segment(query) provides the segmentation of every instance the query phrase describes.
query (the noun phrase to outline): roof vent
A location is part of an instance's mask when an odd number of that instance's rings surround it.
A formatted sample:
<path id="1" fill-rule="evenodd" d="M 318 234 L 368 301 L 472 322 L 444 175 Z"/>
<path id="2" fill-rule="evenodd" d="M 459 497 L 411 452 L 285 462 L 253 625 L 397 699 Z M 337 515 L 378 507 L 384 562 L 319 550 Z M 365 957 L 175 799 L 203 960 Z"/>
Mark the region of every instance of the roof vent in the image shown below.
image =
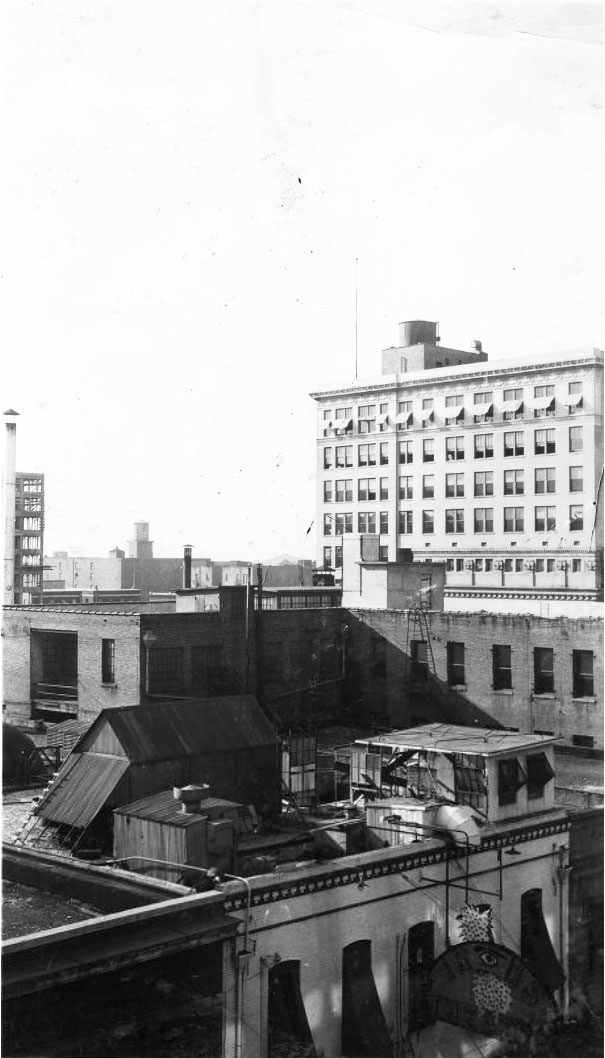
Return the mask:
<path id="1" fill-rule="evenodd" d="M 209 784 L 194 785 L 190 784 L 183 787 L 173 787 L 173 795 L 175 799 L 181 802 L 181 810 L 186 813 L 191 814 L 199 813 L 203 801 L 209 797 Z"/>

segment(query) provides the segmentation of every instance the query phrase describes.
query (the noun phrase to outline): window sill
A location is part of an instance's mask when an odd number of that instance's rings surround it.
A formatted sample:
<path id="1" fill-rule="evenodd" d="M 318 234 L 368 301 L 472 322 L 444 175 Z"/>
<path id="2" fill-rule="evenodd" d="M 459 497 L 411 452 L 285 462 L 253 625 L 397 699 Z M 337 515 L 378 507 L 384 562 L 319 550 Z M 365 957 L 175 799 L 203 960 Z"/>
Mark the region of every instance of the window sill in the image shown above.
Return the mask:
<path id="1" fill-rule="evenodd" d="M 101 682 L 101 687 L 109 689 L 116 689 L 119 685 L 115 682 Z"/>
<path id="2" fill-rule="evenodd" d="M 506 695 L 511 696 L 514 692 L 514 688 L 496 688 L 492 687 L 493 693 L 500 695 Z"/>
<path id="3" fill-rule="evenodd" d="M 452 683 L 447 685 L 453 690 L 460 692 L 467 692 L 467 684 L 462 684 Z"/>
<path id="4" fill-rule="evenodd" d="M 580 704 L 596 704 L 597 700 L 596 696 L 584 696 L 582 697 L 572 697 L 572 702 Z"/>
<path id="5" fill-rule="evenodd" d="M 540 699 L 555 700 L 557 695 L 553 692 L 532 692 L 532 698 L 538 698 Z"/>

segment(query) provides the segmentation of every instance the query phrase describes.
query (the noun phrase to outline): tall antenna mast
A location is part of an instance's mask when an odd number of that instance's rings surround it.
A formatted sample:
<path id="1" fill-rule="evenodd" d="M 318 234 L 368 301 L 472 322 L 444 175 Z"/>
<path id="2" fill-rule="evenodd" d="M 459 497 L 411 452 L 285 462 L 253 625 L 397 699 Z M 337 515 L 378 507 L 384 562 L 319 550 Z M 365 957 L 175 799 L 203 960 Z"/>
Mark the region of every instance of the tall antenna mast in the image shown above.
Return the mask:
<path id="1" fill-rule="evenodd" d="M 358 377 L 358 258 L 355 258 L 355 381 Z"/>

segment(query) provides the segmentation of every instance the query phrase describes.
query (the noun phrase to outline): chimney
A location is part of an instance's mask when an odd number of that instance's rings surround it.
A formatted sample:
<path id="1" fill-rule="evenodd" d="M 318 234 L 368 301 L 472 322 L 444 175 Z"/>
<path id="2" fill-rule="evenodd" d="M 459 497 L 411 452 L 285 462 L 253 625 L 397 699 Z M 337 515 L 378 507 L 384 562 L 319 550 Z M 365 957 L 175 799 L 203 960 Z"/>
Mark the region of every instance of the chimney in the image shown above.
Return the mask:
<path id="1" fill-rule="evenodd" d="M 173 787 L 173 793 L 174 799 L 181 802 L 181 811 L 187 814 L 196 814 L 200 812 L 203 801 L 209 797 L 209 784 L 204 784 L 198 785 L 190 784 L 183 787 Z"/>
<path id="2" fill-rule="evenodd" d="M 5 464 L 3 482 L 4 528 L 4 604 L 9 605 L 14 602 L 15 533 L 16 515 L 16 420 L 19 413 L 9 408 L 5 413 Z"/>
<path id="3" fill-rule="evenodd" d="M 189 544 L 184 547 L 183 570 L 183 588 L 187 589 L 191 588 L 192 572 L 192 548 Z"/>
<path id="4" fill-rule="evenodd" d="M 471 346 L 472 350 L 477 352 L 481 352 L 482 350 L 482 341 L 476 339 L 472 341 Z"/>

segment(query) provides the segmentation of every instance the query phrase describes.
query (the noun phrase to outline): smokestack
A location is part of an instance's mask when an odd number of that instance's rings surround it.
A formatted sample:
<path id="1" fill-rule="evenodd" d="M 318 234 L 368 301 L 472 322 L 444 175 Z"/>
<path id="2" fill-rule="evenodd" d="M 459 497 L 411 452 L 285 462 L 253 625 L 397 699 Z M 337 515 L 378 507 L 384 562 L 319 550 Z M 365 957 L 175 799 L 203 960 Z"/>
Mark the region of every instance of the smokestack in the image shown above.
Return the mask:
<path id="1" fill-rule="evenodd" d="M 12 409 L 8 409 L 5 413 L 5 462 L 3 480 L 3 499 L 5 516 L 4 521 L 4 603 L 9 605 L 14 602 L 15 531 L 16 517 L 16 419 L 19 413 Z"/>
<path id="2" fill-rule="evenodd" d="M 184 546 L 183 571 L 183 588 L 187 589 L 191 588 L 192 572 L 192 547 L 188 545 Z"/>

